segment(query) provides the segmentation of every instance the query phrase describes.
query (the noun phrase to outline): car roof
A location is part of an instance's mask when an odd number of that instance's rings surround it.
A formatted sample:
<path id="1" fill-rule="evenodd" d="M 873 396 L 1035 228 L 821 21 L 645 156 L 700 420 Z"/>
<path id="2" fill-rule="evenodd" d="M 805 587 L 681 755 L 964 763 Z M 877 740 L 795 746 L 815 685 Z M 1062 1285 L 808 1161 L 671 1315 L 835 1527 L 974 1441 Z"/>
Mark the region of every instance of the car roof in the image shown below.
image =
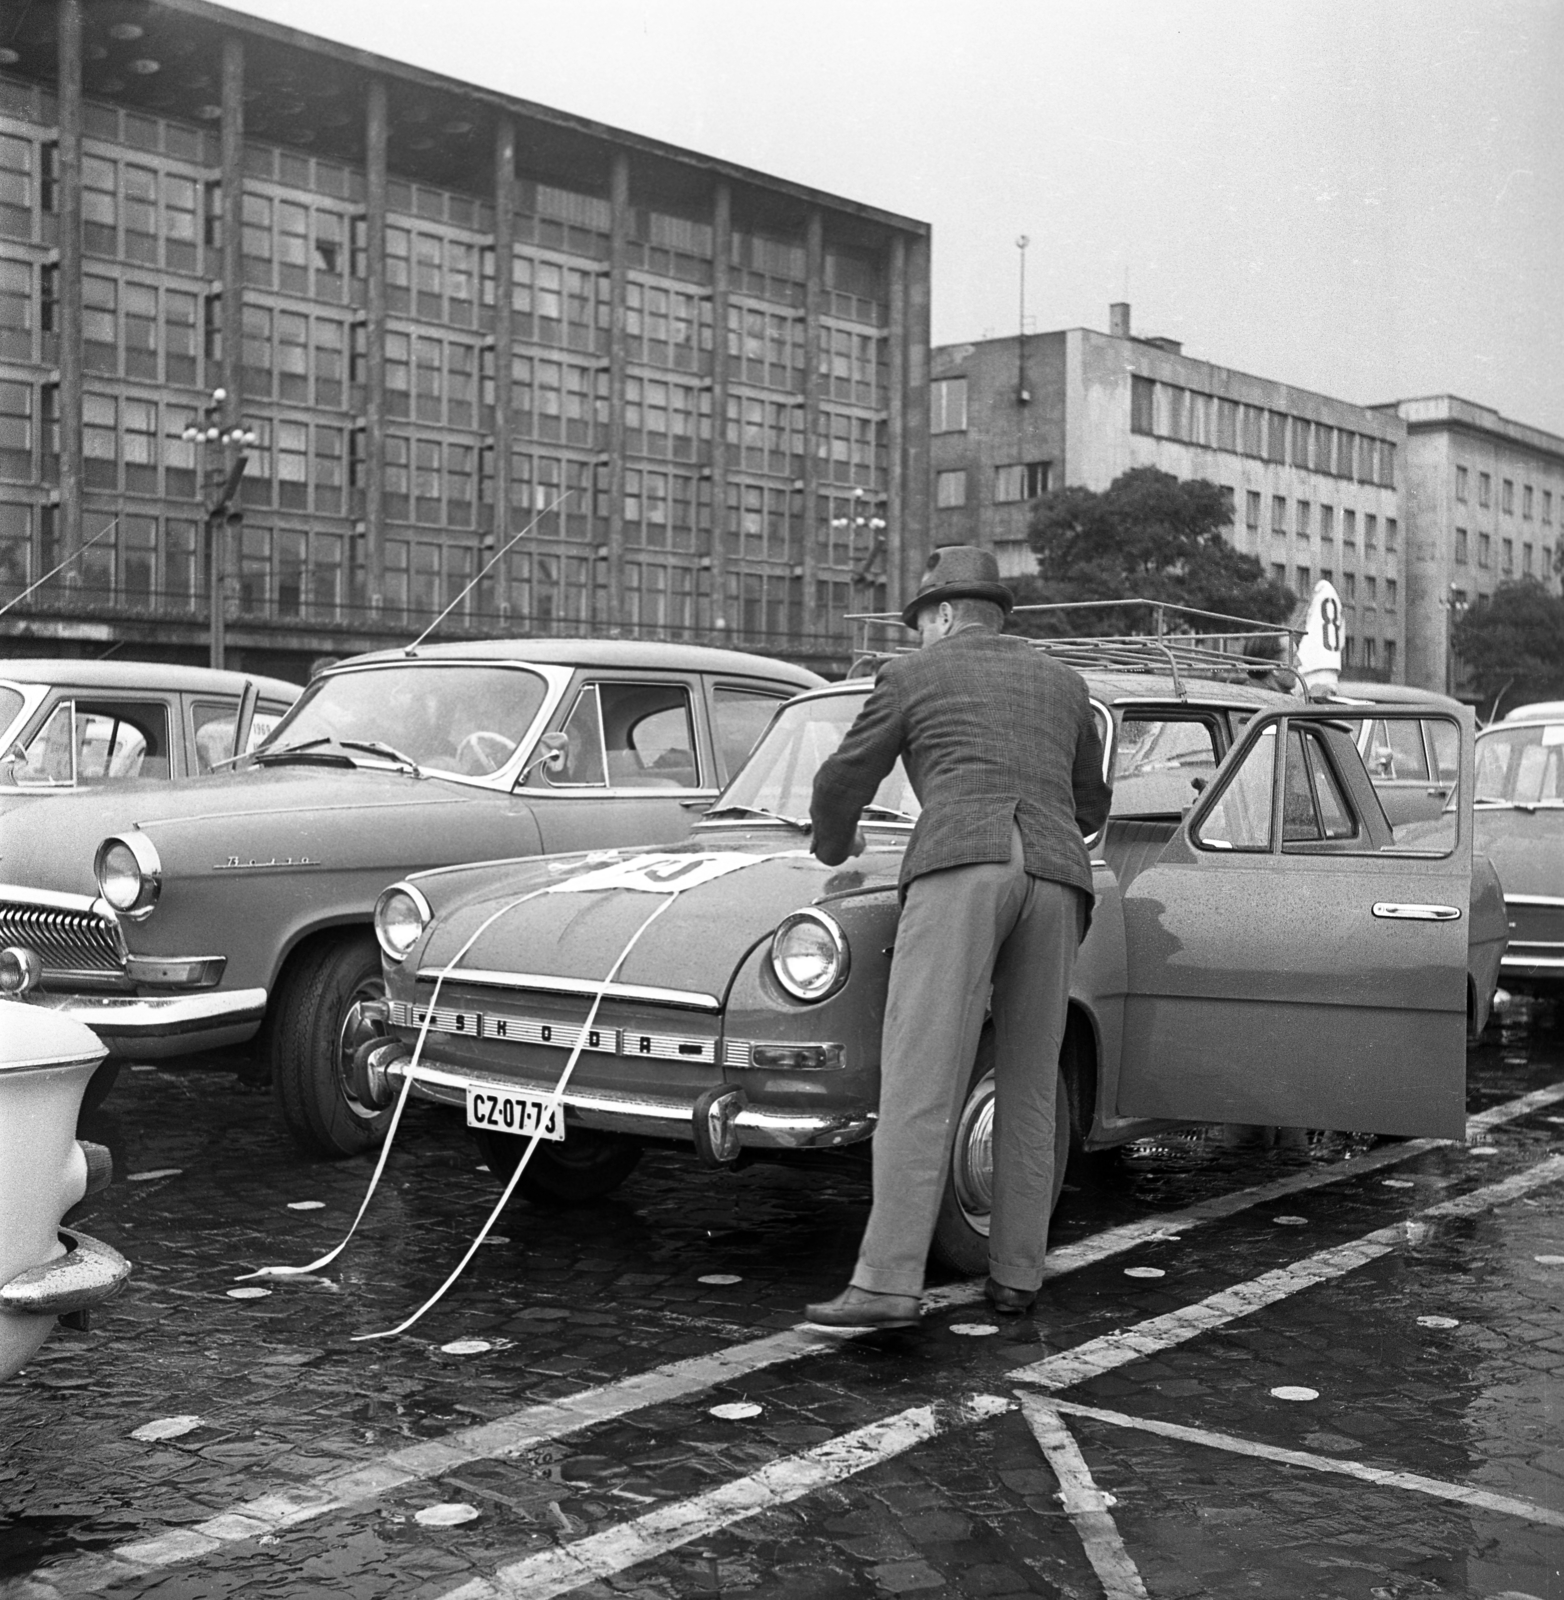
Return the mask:
<path id="1" fill-rule="evenodd" d="M 1337 682 L 1336 695 L 1356 701 L 1436 706 L 1445 708 L 1460 709 L 1464 703 L 1454 697 L 1440 692 L 1412 686 L 1368 681 L 1342 681 Z"/>
<path id="2" fill-rule="evenodd" d="M 1502 720 L 1504 724 L 1528 722 L 1564 721 L 1564 701 L 1549 701 L 1526 704 L 1509 711 Z"/>
<path id="3" fill-rule="evenodd" d="M 611 668 L 650 668 L 762 677 L 794 683 L 801 689 L 817 687 L 827 681 L 812 670 L 778 659 L 715 647 L 622 639 L 580 638 L 518 638 L 435 644 L 365 653 L 336 662 L 328 672 L 375 663 L 406 661 L 492 661 Z"/>
<path id="4" fill-rule="evenodd" d="M 303 690 L 297 683 L 256 674 L 160 662 L 119 660 L 101 661 L 60 658 L 23 658 L 0 658 L 0 680 L 26 684 L 70 685 L 91 689 L 239 693 L 247 680 L 254 682 L 260 692 L 295 700 Z"/>
<path id="5" fill-rule="evenodd" d="M 1131 706 L 1147 703 L 1178 705 L 1187 701 L 1196 707 L 1209 705 L 1260 709 L 1296 702 L 1298 697 L 1270 687 L 1181 674 L 1177 684 L 1170 675 L 1139 672 L 1111 673 L 1087 670 L 1080 673 L 1094 697 L 1113 705 Z M 864 676 L 825 686 L 810 697 L 834 693 L 866 693 L 873 683 L 872 677 Z"/>

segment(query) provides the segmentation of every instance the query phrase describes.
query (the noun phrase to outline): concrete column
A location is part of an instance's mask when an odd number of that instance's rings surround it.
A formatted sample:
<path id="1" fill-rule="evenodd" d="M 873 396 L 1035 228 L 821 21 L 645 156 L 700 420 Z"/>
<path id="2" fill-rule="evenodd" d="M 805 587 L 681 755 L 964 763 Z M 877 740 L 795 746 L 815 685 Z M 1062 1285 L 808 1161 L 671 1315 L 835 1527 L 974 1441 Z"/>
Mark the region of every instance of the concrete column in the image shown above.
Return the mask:
<path id="1" fill-rule="evenodd" d="M 385 83 L 377 78 L 369 82 L 366 116 L 366 287 L 365 480 L 366 580 L 372 614 L 383 609 L 385 586 L 385 535 L 384 512 L 386 411 L 385 355 L 386 313 L 387 103 Z"/>
<path id="2" fill-rule="evenodd" d="M 612 159 L 610 182 L 610 328 L 609 351 L 610 395 L 609 454 L 609 535 L 606 610 L 606 622 L 611 632 L 617 633 L 624 617 L 624 556 L 625 414 L 627 366 L 626 301 L 629 210 L 629 166 L 627 153 L 617 150 Z"/>
<path id="3" fill-rule="evenodd" d="M 82 546 L 82 20 L 80 0 L 60 0 L 58 11 L 58 99 L 59 315 L 60 541 L 59 559 L 71 561 L 62 573 L 68 588 L 80 584 L 79 565 L 72 559 Z"/>
<path id="4" fill-rule="evenodd" d="M 806 224 L 806 278 L 804 315 L 805 355 L 803 405 L 805 446 L 802 471 L 804 511 L 802 567 L 803 601 L 802 612 L 809 635 L 831 634 L 838 618 L 816 615 L 816 581 L 817 577 L 816 538 L 820 530 L 818 501 L 821 484 L 818 449 L 822 388 L 819 372 L 822 338 L 820 317 L 824 293 L 823 215 L 817 207 L 809 212 Z M 810 649 L 816 648 L 816 639 L 810 638 Z"/>
<path id="5" fill-rule="evenodd" d="M 503 548 L 513 534 L 511 506 L 512 351 L 513 332 L 512 269 L 515 229 L 515 174 L 516 134 L 513 119 L 502 115 L 497 120 L 494 152 L 495 262 L 494 368 L 493 474 L 495 551 Z M 497 563 L 494 576 L 502 592 L 502 604 L 508 605 L 513 556 L 508 554 Z M 526 525 L 527 517 L 516 520 L 516 529 Z"/>
<path id="6" fill-rule="evenodd" d="M 727 614 L 727 559 L 724 536 L 730 461 L 726 435 L 726 421 L 729 381 L 727 343 L 731 272 L 731 187 L 725 179 L 716 181 L 713 200 L 712 314 L 713 318 L 711 482 L 712 493 L 711 598 L 712 629 L 719 643 L 726 636 L 731 620 Z"/>
<path id="7" fill-rule="evenodd" d="M 244 39 L 234 32 L 223 39 L 221 104 L 222 308 L 223 385 L 228 395 L 226 416 L 237 421 L 242 409 L 242 349 L 243 299 L 242 229 L 244 113 Z"/>
<path id="8" fill-rule="evenodd" d="M 905 245 L 905 325 L 902 345 L 905 363 L 902 461 L 903 465 L 900 585 L 889 594 L 890 605 L 898 608 L 913 591 L 930 546 L 929 363 L 930 329 L 930 243 L 925 235 Z"/>
<path id="9" fill-rule="evenodd" d="M 907 254 L 905 238 L 898 234 L 891 239 L 887 268 L 888 344 L 886 415 L 887 422 L 886 551 L 887 606 L 899 609 L 905 587 L 906 454 L 907 442 Z"/>

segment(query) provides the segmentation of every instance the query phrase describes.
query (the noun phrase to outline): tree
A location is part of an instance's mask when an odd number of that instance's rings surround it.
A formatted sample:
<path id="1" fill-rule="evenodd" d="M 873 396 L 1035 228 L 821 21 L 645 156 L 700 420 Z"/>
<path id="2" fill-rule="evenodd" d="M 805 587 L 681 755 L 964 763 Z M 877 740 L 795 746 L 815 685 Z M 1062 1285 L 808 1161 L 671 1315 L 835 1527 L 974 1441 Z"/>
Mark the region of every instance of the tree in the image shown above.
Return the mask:
<path id="1" fill-rule="evenodd" d="M 1495 717 L 1501 709 L 1536 700 L 1564 698 L 1564 599 L 1550 593 L 1540 582 L 1531 577 L 1501 584 L 1492 597 L 1481 599 L 1458 618 L 1452 629 L 1452 645 L 1468 670 L 1471 686 L 1477 690 L 1479 710 Z"/>
<path id="2" fill-rule="evenodd" d="M 1223 536 L 1233 517 L 1228 493 L 1207 479 L 1182 480 L 1153 467 L 1139 467 L 1124 473 L 1102 492 L 1072 486 L 1048 493 L 1037 502 L 1027 536 L 1037 559 L 1037 577 L 1020 579 L 1014 586 L 1020 603 L 1146 598 L 1271 623 L 1285 623 L 1297 602 L 1292 590 L 1267 578 L 1259 561 L 1233 548 Z M 1142 611 L 1016 618 L 1017 630 L 1040 635 L 1067 633 L 1121 633 L 1148 629 L 1151 619 Z"/>

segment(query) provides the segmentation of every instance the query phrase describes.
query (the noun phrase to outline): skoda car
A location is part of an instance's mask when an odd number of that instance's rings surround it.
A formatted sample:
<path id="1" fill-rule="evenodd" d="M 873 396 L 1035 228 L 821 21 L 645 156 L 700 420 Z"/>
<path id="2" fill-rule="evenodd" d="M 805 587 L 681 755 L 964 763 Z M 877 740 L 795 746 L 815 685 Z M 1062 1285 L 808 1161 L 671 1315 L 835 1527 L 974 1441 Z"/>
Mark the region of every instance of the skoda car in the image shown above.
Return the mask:
<path id="1" fill-rule="evenodd" d="M 162 1058 L 254 1042 L 267 1060 L 284 1124 L 306 1151 L 347 1155 L 378 1143 L 387 1121 L 354 1097 L 346 1070 L 367 1026 L 365 1003 L 381 996 L 381 968 L 370 920 L 378 891 L 401 874 L 443 864 L 677 838 L 734 773 L 776 706 L 822 679 L 781 661 L 712 648 L 624 641 L 535 640 L 413 647 L 352 658 L 318 675 L 268 738 L 234 768 L 200 779 L 70 796 L 0 815 L 0 946 L 31 947 L 42 968 L 42 985 L 29 997 L 89 1024 L 118 1060 Z"/>
<path id="2" fill-rule="evenodd" d="M 862 816 L 867 851 L 833 869 L 810 856 L 807 816 L 814 774 L 853 721 L 871 685 L 853 680 L 790 701 L 688 839 L 655 851 L 628 850 L 433 871 L 387 887 L 376 908 L 391 1038 L 366 1047 L 355 1060 L 356 1093 L 369 1105 L 389 1105 L 402 1089 L 462 1107 L 495 1174 L 510 1176 L 533 1134 L 541 1139 L 517 1183 L 536 1202 L 586 1200 L 621 1183 L 648 1142 L 682 1144 L 710 1162 L 863 1149 L 875 1126 L 881 1029 L 898 914 L 897 873 L 920 808 L 899 765 Z M 1471 805 L 1457 805 L 1415 845 L 1398 842 L 1341 711 L 1257 685 L 1258 673 L 1195 656 L 1172 676 L 1164 640 L 1147 649 L 1141 667 L 1121 641 L 1107 665 L 1082 667 L 1103 735 L 1113 811 L 1091 848 L 1097 906 L 1076 970 L 1061 1059 L 1058 1178 L 1070 1147 L 1105 1148 L 1174 1121 L 1258 1123 L 1461 1137 L 1466 1037 L 1486 1019 L 1506 931 L 1498 884 L 1486 862 L 1473 873 Z M 985 1033 L 957 1124 L 936 1249 L 959 1270 L 984 1269 L 991 1179 L 992 1079 Z M 1472 769 L 1472 714 L 1442 710 L 1465 773 Z M 1383 706 L 1375 716 L 1429 718 L 1430 708 Z"/>

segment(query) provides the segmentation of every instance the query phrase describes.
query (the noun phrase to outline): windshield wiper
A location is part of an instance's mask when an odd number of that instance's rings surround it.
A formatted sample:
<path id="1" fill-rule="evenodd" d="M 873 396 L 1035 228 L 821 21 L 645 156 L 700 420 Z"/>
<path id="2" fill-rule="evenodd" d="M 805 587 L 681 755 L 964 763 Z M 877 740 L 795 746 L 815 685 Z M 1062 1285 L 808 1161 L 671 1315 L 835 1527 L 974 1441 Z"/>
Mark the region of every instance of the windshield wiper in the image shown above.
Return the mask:
<path id="1" fill-rule="evenodd" d="M 314 751 L 321 745 L 334 742 L 332 736 L 324 735 L 292 745 L 260 750 L 254 753 L 254 759 L 259 764 L 282 761 Z M 351 766 L 351 757 L 322 754 L 310 757 L 315 760 Z"/>
<path id="2" fill-rule="evenodd" d="M 704 815 L 703 820 L 725 815 L 747 815 L 781 822 L 806 834 L 810 832 L 812 825 L 807 819 L 794 818 L 768 809 L 740 804 L 729 804 L 709 810 Z"/>
<path id="3" fill-rule="evenodd" d="M 870 818 L 896 820 L 914 823 L 918 820 L 915 816 L 896 808 L 875 804 L 870 804 L 863 807 L 862 816 Z"/>
<path id="4" fill-rule="evenodd" d="M 382 756 L 407 768 L 416 777 L 421 778 L 425 775 L 415 760 L 385 743 L 377 740 L 339 740 L 338 742 L 343 748 L 359 750 Z"/>

